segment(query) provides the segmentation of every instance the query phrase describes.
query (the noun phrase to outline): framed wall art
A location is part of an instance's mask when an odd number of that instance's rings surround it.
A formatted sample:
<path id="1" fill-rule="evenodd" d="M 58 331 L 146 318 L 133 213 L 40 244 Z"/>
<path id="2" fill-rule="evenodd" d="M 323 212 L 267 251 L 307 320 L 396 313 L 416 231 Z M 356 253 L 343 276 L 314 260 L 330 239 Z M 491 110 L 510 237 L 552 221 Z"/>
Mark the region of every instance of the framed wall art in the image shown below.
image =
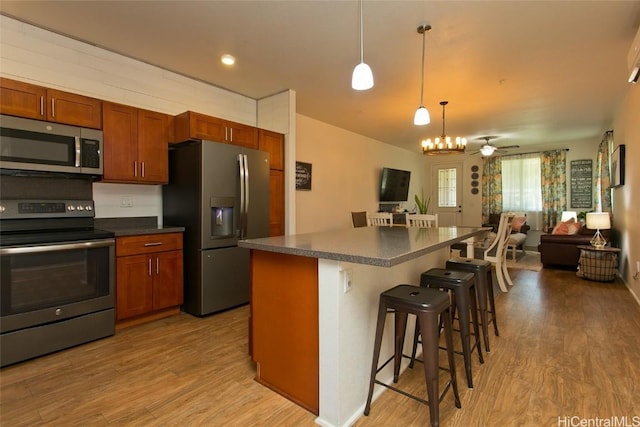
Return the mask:
<path id="1" fill-rule="evenodd" d="M 296 162 L 296 190 L 311 190 L 312 168 L 312 163 Z"/>
<path id="2" fill-rule="evenodd" d="M 613 188 L 618 187 L 624 185 L 625 173 L 625 146 L 626 145 L 622 144 L 615 148 L 611 155 L 611 187 Z"/>

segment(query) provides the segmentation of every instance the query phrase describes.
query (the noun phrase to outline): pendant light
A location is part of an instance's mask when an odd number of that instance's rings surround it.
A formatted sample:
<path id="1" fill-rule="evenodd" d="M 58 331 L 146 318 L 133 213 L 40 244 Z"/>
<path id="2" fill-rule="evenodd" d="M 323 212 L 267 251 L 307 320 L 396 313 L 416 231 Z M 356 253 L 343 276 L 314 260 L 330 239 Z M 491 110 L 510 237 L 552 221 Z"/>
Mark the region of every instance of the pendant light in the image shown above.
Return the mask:
<path id="1" fill-rule="evenodd" d="M 443 122 L 442 135 L 436 138 L 433 142 L 430 138 L 422 141 L 422 146 L 423 154 L 432 155 L 464 153 L 466 148 L 467 142 L 466 138 L 456 137 L 454 142 L 451 137 L 447 136 L 445 130 L 445 107 L 448 103 L 448 101 L 441 101 L 439 105 L 442 105 L 442 118 Z"/>
<path id="2" fill-rule="evenodd" d="M 426 32 L 430 31 L 432 27 L 426 24 L 423 24 L 417 27 L 417 32 L 423 36 L 422 51 L 422 62 L 421 85 L 421 92 L 420 105 L 415 114 L 414 119 L 414 124 L 419 126 L 426 125 L 430 123 L 430 115 L 428 111 L 424 106 L 423 100 L 424 86 L 424 78 L 425 56 L 425 44 Z"/>
<path id="3" fill-rule="evenodd" d="M 371 88 L 374 84 L 373 75 L 371 69 L 363 60 L 363 0 L 360 0 L 360 62 L 354 69 L 352 76 L 352 88 L 355 90 L 366 90 Z"/>

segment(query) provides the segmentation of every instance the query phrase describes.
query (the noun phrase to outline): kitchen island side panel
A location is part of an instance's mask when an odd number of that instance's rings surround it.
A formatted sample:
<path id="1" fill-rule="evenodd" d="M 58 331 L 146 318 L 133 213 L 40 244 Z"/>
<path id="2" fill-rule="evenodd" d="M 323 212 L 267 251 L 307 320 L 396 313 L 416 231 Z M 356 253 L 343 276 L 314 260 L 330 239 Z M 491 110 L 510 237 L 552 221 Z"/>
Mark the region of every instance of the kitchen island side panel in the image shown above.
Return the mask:
<path id="1" fill-rule="evenodd" d="M 257 250 L 252 250 L 251 259 L 251 329 L 253 358 L 257 365 L 256 380 L 300 405 L 315 414 L 319 414 L 319 347 L 318 284 L 318 259 L 287 254 Z"/>

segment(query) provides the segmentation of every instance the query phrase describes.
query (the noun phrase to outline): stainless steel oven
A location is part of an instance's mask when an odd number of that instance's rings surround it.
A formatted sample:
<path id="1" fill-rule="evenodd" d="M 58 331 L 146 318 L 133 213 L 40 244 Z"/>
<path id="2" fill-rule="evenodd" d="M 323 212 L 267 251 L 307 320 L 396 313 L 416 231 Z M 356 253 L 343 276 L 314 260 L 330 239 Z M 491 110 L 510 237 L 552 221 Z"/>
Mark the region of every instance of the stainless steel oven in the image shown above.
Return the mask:
<path id="1" fill-rule="evenodd" d="M 0 365 L 4 366 L 114 334 L 115 329 L 114 294 L 114 278 L 115 246 L 113 233 L 93 229 L 93 203 L 89 201 L 65 201 L 3 200 L 0 204 Z"/>

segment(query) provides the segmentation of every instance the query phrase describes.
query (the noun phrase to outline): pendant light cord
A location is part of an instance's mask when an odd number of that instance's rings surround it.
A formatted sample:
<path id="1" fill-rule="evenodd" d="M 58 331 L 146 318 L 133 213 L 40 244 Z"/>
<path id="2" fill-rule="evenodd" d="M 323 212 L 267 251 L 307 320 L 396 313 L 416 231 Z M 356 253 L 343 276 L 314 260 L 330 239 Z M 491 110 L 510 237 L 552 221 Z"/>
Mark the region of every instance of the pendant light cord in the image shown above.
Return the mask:
<path id="1" fill-rule="evenodd" d="M 426 29 L 423 29 L 422 33 L 423 37 L 422 50 L 422 63 L 421 84 L 421 91 L 420 106 L 423 106 L 424 80 L 425 57 L 425 35 Z"/>
<path id="2" fill-rule="evenodd" d="M 362 64 L 363 62 L 363 1 L 365 0 L 360 0 L 360 58 Z"/>

